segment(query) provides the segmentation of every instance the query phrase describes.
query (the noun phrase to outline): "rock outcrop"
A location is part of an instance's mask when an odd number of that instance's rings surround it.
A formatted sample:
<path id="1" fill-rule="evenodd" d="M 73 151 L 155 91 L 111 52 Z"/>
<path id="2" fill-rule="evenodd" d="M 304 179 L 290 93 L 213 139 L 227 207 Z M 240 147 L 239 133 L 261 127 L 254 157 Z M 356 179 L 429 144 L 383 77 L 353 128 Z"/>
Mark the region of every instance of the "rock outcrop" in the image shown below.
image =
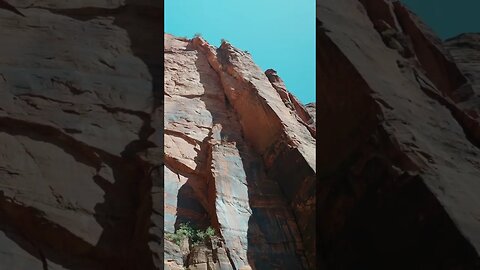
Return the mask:
<path id="1" fill-rule="evenodd" d="M 318 200 L 317 209 L 318 269 L 480 269 L 480 153 L 478 81 L 480 74 L 478 63 L 478 35 L 462 35 L 444 43 L 399 1 L 379 0 L 317 0 L 317 24 L 318 120 Z"/>
<path id="2" fill-rule="evenodd" d="M 235 48 L 225 41 L 219 48 L 215 48 L 199 37 L 189 40 L 165 35 L 165 231 L 172 234 L 182 224 L 192 224 L 201 229 L 211 226 L 216 230 L 218 239 L 215 244 L 195 246 L 184 257 L 179 246 L 167 240 L 165 246 L 165 268 L 170 269 L 315 269 L 315 152 L 314 121 L 305 108 L 285 88 L 283 83 L 273 70 L 262 72 L 254 63 L 249 54 Z"/>
<path id="3" fill-rule="evenodd" d="M 250 55 L 224 42 L 216 49 L 200 37 L 184 39 L 161 33 L 161 2 L 150 0 L 84 0 L 58 1 L 9 0 L 0 2 L 0 237 L 0 269 L 218 269 L 255 270 L 282 269 L 480 269 L 480 35 L 470 32 L 442 42 L 422 21 L 397 0 L 322 0 L 317 3 L 317 41 L 318 103 L 302 105 L 287 89 L 275 70 L 261 71 Z M 215 232 L 199 241 L 164 239 L 164 233 L 174 234 L 185 223 L 203 231 L 211 226 Z M 164 45 L 163 56 L 157 51 Z"/>
<path id="4" fill-rule="evenodd" d="M 462 74 L 469 83 L 466 83 L 462 89 L 467 97 L 464 101 L 459 104 L 460 107 L 472 117 L 478 120 L 480 116 L 480 39 L 480 34 L 471 33 L 467 34 L 462 34 L 456 37 L 449 39 L 445 42 L 445 48 L 447 49 L 453 60 L 457 65 Z"/>
<path id="5" fill-rule="evenodd" d="M 86 0 L 63 1 L 49 0 L 38 1 L 24 0 L 8 0 L 22 15 L 0 8 L 0 144 L 0 269 L 161 269 L 163 265 L 162 239 L 163 235 L 163 200 L 162 179 L 163 113 L 160 83 L 162 54 L 158 50 L 162 45 L 160 16 L 162 11 L 161 2 L 144 0 L 108 1 Z"/>

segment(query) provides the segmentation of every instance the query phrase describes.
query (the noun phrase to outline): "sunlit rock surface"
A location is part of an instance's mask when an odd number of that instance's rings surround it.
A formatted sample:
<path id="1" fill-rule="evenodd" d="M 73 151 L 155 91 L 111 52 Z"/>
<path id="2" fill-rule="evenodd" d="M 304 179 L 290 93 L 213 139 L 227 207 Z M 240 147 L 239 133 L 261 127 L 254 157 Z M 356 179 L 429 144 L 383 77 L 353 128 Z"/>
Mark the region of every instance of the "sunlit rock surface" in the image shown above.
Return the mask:
<path id="1" fill-rule="evenodd" d="M 165 213 L 165 232 L 173 233 L 180 225 L 188 222 L 201 229 L 211 226 L 218 232 L 220 247 L 197 246 L 192 249 L 187 260 L 181 260 L 180 248 L 172 242 L 166 240 L 165 268 L 173 269 L 315 269 L 315 140 L 310 131 L 311 127 L 302 118 L 308 115 L 302 105 L 288 106 L 269 79 L 254 63 L 250 55 L 226 43 L 216 49 L 201 38 L 184 39 L 165 34 Z M 217 255 L 212 257 L 213 261 L 203 255 L 212 253 Z M 300 108 L 304 115 L 297 113 Z"/>

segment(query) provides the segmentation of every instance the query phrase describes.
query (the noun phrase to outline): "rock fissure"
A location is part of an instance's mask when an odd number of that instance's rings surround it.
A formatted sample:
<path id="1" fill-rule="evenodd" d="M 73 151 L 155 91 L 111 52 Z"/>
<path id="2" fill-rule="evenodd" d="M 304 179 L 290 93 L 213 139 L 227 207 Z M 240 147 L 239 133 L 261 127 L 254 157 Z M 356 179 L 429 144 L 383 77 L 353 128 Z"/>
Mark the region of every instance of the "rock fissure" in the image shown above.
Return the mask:
<path id="1" fill-rule="evenodd" d="M 478 148 L 480 148 L 480 123 L 471 117 L 466 113 L 457 107 L 454 103 L 444 96 L 440 95 L 440 93 L 419 75 L 416 70 L 413 70 L 415 78 L 419 84 L 420 89 L 422 89 L 427 95 L 441 104 L 447 108 L 451 112 L 452 116 L 458 123 L 462 127 L 465 137 L 474 145 Z M 425 83 L 428 87 L 423 86 Z"/>

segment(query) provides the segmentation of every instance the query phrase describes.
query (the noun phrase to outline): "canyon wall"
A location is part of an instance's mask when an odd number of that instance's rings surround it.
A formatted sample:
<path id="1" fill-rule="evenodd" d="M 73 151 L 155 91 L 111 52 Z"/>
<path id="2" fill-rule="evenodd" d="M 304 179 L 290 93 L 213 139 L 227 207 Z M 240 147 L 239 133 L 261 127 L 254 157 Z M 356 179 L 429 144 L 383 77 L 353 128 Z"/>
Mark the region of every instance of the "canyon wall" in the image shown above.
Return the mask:
<path id="1" fill-rule="evenodd" d="M 163 193 L 162 172 L 163 121 L 161 88 L 159 81 L 161 74 L 161 3 L 157 1 L 95 1 L 89 0 L 56 1 L 9 0 L 23 16 L 2 8 L 0 14 L 0 269 L 162 269 L 164 251 L 160 248 L 163 235 Z"/>
<path id="2" fill-rule="evenodd" d="M 379 0 L 317 0 L 317 38 L 318 150 L 317 215 L 318 269 L 480 269 L 480 237 L 480 133 L 478 77 L 480 73 L 478 53 L 478 34 L 461 35 L 444 43 L 414 14 L 399 1 Z"/>
<path id="3" fill-rule="evenodd" d="M 480 35 L 465 33 L 442 42 L 420 19 L 397 0 L 317 0 L 317 103 L 301 105 L 273 69 L 262 71 L 249 54 L 224 41 L 218 49 L 199 37 L 188 39 L 161 33 L 161 2 L 151 0 L 83 0 L 57 1 L 9 0 L 16 9 L 0 7 L 0 269 L 258 269 L 480 269 Z M 164 240 L 164 234 L 174 234 L 185 223 L 201 230 L 212 227 L 216 233 L 200 244 Z M 158 50 L 164 45 L 163 59 Z"/>
<path id="4" fill-rule="evenodd" d="M 314 120 L 305 107 L 286 90 L 285 86 L 274 70 L 263 72 L 256 66 L 250 55 L 225 42 L 217 49 L 199 37 L 190 40 L 165 34 L 165 194 L 165 232 L 172 233 L 182 224 L 191 224 L 202 230 L 210 226 L 216 230 L 216 237 L 205 246 L 179 245 L 165 239 L 165 269 L 315 269 L 315 125 Z M 309 108 L 310 114 L 314 108 L 312 104 Z"/>

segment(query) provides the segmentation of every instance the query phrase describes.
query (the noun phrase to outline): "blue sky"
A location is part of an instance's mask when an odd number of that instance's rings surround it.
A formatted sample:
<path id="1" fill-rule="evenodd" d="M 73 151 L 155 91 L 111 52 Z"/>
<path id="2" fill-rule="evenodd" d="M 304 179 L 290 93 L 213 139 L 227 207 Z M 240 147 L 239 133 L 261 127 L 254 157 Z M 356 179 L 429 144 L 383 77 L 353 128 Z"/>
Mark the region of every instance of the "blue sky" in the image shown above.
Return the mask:
<path id="1" fill-rule="evenodd" d="M 222 38 L 226 39 L 236 47 L 240 49 L 249 51 L 255 61 L 264 71 L 269 68 L 275 69 L 284 81 L 288 89 L 304 103 L 315 102 L 315 0 L 246 0 L 242 1 L 226 0 L 165 0 L 165 32 L 178 36 L 192 37 L 196 33 L 200 33 L 211 45 L 219 46 Z"/>
<path id="2" fill-rule="evenodd" d="M 430 26 L 440 38 L 444 39 L 452 37 L 464 32 L 480 32 L 480 0 L 401 0 L 405 4 L 419 16 L 426 24 Z"/>

